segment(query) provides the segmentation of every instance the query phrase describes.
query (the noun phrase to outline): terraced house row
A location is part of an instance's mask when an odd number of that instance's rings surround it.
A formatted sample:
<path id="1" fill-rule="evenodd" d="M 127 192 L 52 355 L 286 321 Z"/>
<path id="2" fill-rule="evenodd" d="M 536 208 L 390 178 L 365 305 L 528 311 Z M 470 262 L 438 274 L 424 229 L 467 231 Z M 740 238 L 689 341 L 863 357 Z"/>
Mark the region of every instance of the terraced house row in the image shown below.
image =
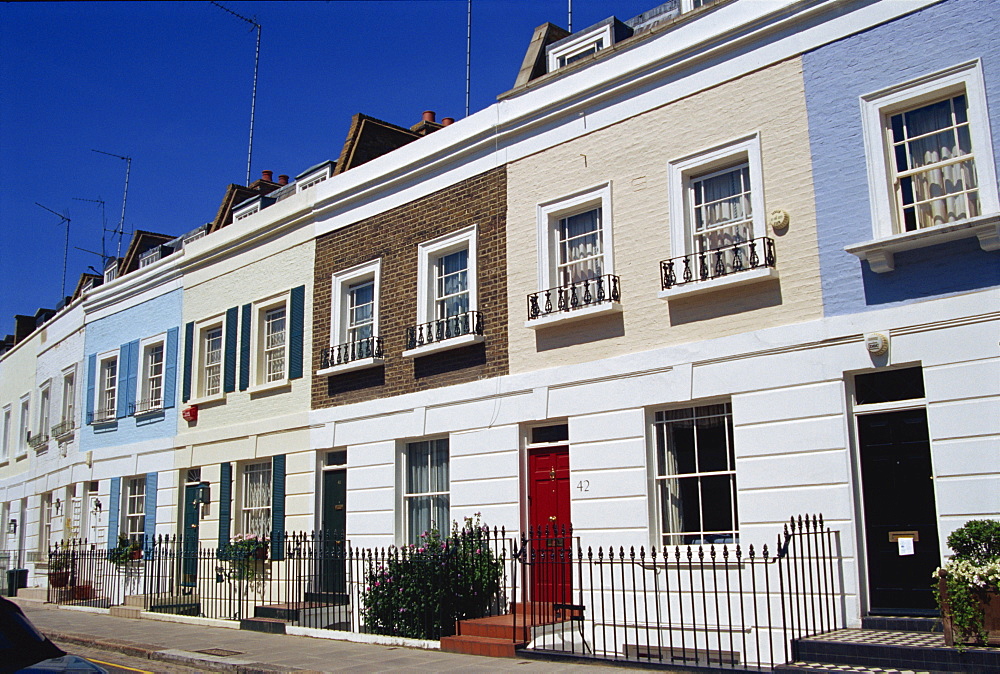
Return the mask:
<path id="1" fill-rule="evenodd" d="M 820 513 L 840 537 L 847 622 L 875 613 L 934 609 L 928 578 L 947 553 L 945 536 L 968 519 L 1000 515 L 1000 263 L 1000 208 L 992 127 L 1000 123 L 1000 44 L 992 34 L 999 10 L 988 0 L 671 1 L 630 20 L 610 19 L 572 34 L 550 23 L 536 29 L 512 89 L 466 120 L 437 122 L 433 112 L 411 128 L 356 114 L 340 156 L 274 183 L 269 170 L 251 186 L 230 186 L 215 220 L 177 239 L 138 231 L 126 256 L 80 286 L 57 310 L 19 318 L 0 358 L 0 542 L 31 585 L 44 585 L 48 545 L 75 536 L 113 548 L 119 536 L 178 535 L 217 546 L 240 534 L 309 530 L 342 531 L 354 547 L 404 545 L 473 514 L 516 535 L 542 526 L 570 526 L 583 546 L 728 545 L 773 541 L 791 514 Z M 901 554 L 900 537 L 911 539 L 914 554 Z"/>

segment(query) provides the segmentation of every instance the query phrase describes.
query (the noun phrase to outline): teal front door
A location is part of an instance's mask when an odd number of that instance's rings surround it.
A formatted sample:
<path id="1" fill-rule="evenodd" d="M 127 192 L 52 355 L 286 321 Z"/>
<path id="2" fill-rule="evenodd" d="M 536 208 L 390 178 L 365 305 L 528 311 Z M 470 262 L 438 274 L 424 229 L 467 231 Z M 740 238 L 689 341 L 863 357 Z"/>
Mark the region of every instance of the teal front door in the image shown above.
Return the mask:
<path id="1" fill-rule="evenodd" d="M 321 542 L 323 547 L 321 559 L 320 575 L 323 592 L 342 593 L 346 591 L 346 469 L 337 469 L 323 471 L 322 533 Z"/>

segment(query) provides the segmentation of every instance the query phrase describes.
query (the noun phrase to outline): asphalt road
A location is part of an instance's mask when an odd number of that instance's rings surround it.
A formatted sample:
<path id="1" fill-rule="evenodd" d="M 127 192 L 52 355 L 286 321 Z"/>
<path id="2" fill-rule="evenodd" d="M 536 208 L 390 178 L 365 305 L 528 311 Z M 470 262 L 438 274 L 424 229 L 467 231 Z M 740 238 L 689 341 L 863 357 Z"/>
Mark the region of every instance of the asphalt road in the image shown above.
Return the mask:
<path id="1" fill-rule="evenodd" d="M 201 672 L 205 670 L 186 667 L 176 664 L 140 658 L 133 657 L 110 651 L 71 644 L 54 642 L 61 648 L 69 654 L 84 658 L 102 667 L 112 674 L 134 674 L 138 673 L 175 674 Z"/>

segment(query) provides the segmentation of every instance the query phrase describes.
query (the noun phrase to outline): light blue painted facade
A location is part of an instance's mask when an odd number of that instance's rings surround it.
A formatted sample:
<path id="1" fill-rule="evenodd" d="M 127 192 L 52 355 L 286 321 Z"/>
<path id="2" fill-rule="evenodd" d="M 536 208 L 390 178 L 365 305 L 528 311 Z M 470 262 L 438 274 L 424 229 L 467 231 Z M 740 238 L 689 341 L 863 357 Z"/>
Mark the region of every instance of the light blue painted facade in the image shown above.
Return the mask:
<path id="1" fill-rule="evenodd" d="M 85 386 L 84 393 L 83 416 L 86 423 L 88 406 L 85 398 L 92 394 L 92 368 L 89 364 L 95 355 L 110 351 L 122 352 L 122 347 L 137 341 L 174 331 L 178 338 L 175 343 L 179 347 L 179 325 L 181 321 L 183 290 L 177 289 L 136 306 L 87 324 L 85 334 L 85 352 L 83 366 Z M 105 454 L 112 448 L 133 443 L 171 437 L 176 434 L 178 409 L 177 404 L 180 393 L 177 383 L 178 367 L 168 369 L 166 361 L 169 354 L 165 353 L 164 390 L 173 393 L 172 405 L 154 413 L 138 416 L 128 415 L 117 418 L 112 423 L 83 425 L 80 451 L 94 450 L 95 457 Z M 133 376 L 129 386 L 137 387 L 140 376 Z M 173 384 L 168 385 L 166 379 L 173 373 Z M 141 398 L 141 393 L 136 393 L 132 401 Z M 137 354 L 139 363 L 141 368 L 141 354 Z M 119 370 L 123 364 L 119 358 Z"/>
<path id="2" fill-rule="evenodd" d="M 819 248 L 825 314 L 841 315 L 981 289 L 1000 284 L 1000 252 L 984 252 L 973 238 L 895 254 L 895 271 L 878 274 L 869 270 L 868 263 L 845 251 L 845 246 L 871 240 L 873 235 L 860 96 L 965 62 L 980 58 L 985 79 L 995 165 L 1000 164 L 996 141 L 1000 136 L 1000 41 L 995 33 L 1000 22 L 1000 3 L 995 0 L 949 0 L 809 52 L 802 57 L 813 167 Z"/>

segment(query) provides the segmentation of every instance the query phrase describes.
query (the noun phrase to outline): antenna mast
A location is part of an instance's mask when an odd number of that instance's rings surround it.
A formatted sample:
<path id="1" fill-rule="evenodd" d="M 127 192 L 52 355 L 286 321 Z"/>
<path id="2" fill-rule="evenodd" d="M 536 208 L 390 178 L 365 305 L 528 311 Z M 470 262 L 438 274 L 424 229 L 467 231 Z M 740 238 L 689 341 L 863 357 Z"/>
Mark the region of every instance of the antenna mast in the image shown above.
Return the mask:
<path id="1" fill-rule="evenodd" d="M 132 158 L 111 153 L 96 149 L 92 149 L 92 151 L 121 159 L 127 162 L 123 199 L 122 211 L 118 227 L 116 231 L 118 239 L 116 257 L 121 257 L 121 245 L 124 229 L 124 222 L 126 209 L 130 170 Z"/>
<path id="2" fill-rule="evenodd" d="M 256 48 L 251 107 L 249 134 L 249 139 L 246 186 L 249 186 L 251 181 L 251 169 L 255 108 L 259 63 L 259 57 L 262 26 L 253 18 L 248 18 L 236 12 L 213 0 L 211 0 L 212 3 L 230 14 L 250 24 L 257 31 L 256 42 Z"/>
<path id="3" fill-rule="evenodd" d="M 467 47 L 466 70 L 465 112 L 465 116 L 468 117 L 470 113 L 470 99 L 471 77 L 471 43 L 472 21 L 472 0 L 468 0 L 467 5 Z"/>
<path id="4" fill-rule="evenodd" d="M 573 31 L 572 28 L 572 0 L 568 0 L 568 30 L 571 35 Z"/>
<path id="5" fill-rule="evenodd" d="M 66 223 L 66 230 L 64 250 L 63 268 L 62 273 L 62 297 L 65 298 L 66 294 L 66 284 L 67 262 L 69 242 L 69 229 L 71 220 L 68 216 L 57 212 L 35 201 L 36 205 L 53 214 L 61 218 L 60 225 Z"/>
<path id="6" fill-rule="evenodd" d="M 97 199 L 75 198 L 73 199 L 75 200 L 87 202 L 96 203 L 100 205 L 102 212 L 101 232 L 102 234 L 102 250 L 100 254 L 102 258 L 102 265 L 107 258 L 105 242 L 105 234 L 107 233 L 106 220 L 105 203 L 99 196 Z"/>

